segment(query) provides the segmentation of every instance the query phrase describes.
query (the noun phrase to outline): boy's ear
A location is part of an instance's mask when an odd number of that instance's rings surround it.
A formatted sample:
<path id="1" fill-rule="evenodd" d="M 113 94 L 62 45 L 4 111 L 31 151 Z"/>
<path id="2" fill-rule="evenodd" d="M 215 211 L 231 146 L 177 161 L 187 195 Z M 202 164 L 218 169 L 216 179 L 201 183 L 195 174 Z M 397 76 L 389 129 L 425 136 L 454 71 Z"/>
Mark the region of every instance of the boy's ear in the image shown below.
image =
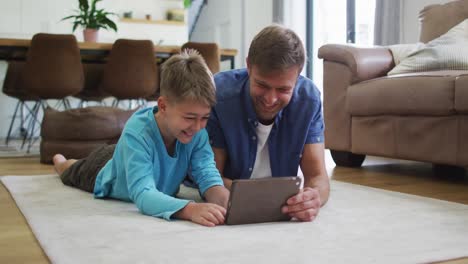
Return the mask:
<path id="1" fill-rule="evenodd" d="M 160 96 L 157 101 L 157 104 L 159 111 L 164 112 L 166 111 L 167 103 L 167 98 L 164 96 Z"/>

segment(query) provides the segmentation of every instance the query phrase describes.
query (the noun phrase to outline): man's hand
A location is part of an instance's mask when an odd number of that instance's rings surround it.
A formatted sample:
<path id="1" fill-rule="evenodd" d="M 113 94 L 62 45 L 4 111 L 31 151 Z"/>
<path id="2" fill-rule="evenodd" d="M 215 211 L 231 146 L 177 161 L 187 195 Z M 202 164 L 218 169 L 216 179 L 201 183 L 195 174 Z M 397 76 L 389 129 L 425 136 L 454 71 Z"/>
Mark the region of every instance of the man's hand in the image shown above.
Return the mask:
<path id="1" fill-rule="evenodd" d="M 313 221 L 317 216 L 321 206 L 321 203 L 319 191 L 316 188 L 306 187 L 300 190 L 298 194 L 293 196 L 286 201 L 287 205 L 283 206 L 282 212 L 301 221 Z"/>
<path id="2" fill-rule="evenodd" d="M 226 209 L 216 204 L 208 203 L 200 203 L 190 202 L 182 209 L 175 214 L 176 217 L 182 219 L 189 220 L 195 223 L 209 227 L 213 227 L 217 225 L 224 224 L 226 212 Z"/>

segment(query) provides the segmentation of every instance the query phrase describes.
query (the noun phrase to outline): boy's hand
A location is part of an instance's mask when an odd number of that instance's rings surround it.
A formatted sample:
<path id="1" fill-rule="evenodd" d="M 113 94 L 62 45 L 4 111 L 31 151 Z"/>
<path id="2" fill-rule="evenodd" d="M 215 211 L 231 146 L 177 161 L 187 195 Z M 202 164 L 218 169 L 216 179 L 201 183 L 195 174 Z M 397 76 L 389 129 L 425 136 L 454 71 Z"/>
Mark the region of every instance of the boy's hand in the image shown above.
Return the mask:
<path id="1" fill-rule="evenodd" d="M 216 204 L 210 203 L 200 203 L 190 202 L 182 209 L 176 213 L 176 217 L 183 219 L 189 220 L 195 223 L 209 227 L 213 227 L 217 225 L 224 224 L 225 219 L 226 209 Z"/>
<path id="2" fill-rule="evenodd" d="M 321 204 L 319 192 L 316 188 L 306 187 L 300 190 L 298 194 L 293 196 L 286 201 L 287 205 L 283 206 L 282 212 L 296 218 L 301 221 L 311 221 L 315 219 L 318 214 Z"/>

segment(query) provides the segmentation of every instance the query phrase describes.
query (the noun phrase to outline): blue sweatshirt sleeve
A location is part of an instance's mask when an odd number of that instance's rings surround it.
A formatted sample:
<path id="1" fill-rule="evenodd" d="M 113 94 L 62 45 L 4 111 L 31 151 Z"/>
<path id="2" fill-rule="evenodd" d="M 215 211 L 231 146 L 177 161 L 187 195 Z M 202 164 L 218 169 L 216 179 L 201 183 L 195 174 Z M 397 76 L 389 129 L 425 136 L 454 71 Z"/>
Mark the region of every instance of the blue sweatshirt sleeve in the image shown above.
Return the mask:
<path id="1" fill-rule="evenodd" d="M 192 152 L 191 161 L 192 175 L 195 181 L 199 187 L 201 194 L 204 194 L 206 190 L 213 186 L 220 185 L 224 185 L 219 172 L 216 167 L 214 159 L 214 155 L 210 146 L 208 143 L 208 135 L 205 129 L 204 129 L 199 132 L 200 135 L 195 143 L 194 148 Z"/>
<path id="2" fill-rule="evenodd" d="M 122 150 L 122 161 L 124 165 L 127 183 L 129 198 L 134 202 L 141 213 L 170 220 L 173 214 L 186 206 L 191 201 L 176 198 L 166 194 L 158 190 L 155 183 L 161 179 L 160 170 L 159 171 L 160 164 L 155 164 L 155 161 L 159 160 L 157 157 L 153 158 L 151 150 L 148 144 L 146 144 L 142 138 L 131 133 L 126 133 L 121 139 L 122 143 L 127 147 Z M 157 150 L 153 155 L 158 155 Z"/>

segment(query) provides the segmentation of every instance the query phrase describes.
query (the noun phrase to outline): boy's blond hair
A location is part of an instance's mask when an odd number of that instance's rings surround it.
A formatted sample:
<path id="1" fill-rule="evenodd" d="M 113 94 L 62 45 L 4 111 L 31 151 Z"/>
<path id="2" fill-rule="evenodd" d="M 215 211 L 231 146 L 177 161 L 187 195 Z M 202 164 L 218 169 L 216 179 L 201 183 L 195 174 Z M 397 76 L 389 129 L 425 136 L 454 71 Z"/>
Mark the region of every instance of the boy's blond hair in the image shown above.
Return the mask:
<path id="1" fill-rule="evenodd" d="M 215 86 L 212 74 L 201 55 L 196 50 L 186 49 L 179 54 L 171 56 L 167 61 L 163 63 L 161 72 L 160 93 L 161 96 L 165 96 L 171 101 L 177 103 L 186 100 L 191 100 L 205 104 L 211 107 L 216 104 Z"/>

